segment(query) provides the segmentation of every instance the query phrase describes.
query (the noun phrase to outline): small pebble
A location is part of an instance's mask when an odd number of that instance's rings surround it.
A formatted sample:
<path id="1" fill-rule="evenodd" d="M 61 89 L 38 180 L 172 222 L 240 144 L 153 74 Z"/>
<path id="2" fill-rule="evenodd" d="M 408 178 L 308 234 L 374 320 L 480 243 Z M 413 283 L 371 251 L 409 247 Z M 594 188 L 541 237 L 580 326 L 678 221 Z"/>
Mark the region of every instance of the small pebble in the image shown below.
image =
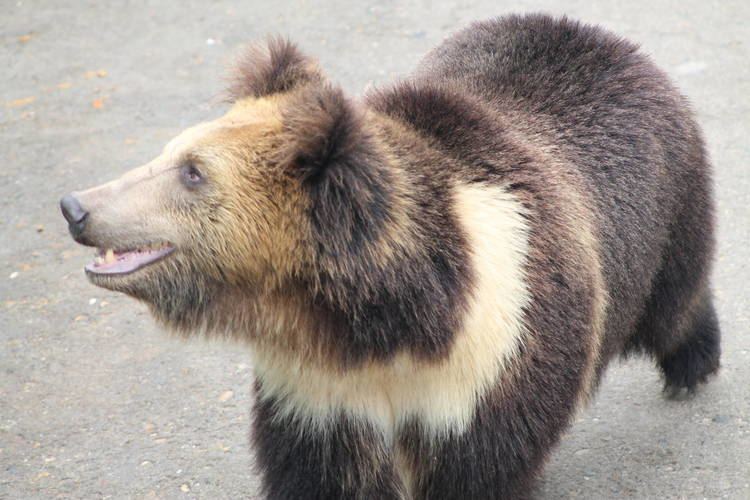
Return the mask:
<path id="1" fill-rule="evenodd" d="M 730 421 L 730 417 L 727 415 L 715 415 L 712 420 L 714 423 L 718 423 L 722 424 L 726 423 Z"/>

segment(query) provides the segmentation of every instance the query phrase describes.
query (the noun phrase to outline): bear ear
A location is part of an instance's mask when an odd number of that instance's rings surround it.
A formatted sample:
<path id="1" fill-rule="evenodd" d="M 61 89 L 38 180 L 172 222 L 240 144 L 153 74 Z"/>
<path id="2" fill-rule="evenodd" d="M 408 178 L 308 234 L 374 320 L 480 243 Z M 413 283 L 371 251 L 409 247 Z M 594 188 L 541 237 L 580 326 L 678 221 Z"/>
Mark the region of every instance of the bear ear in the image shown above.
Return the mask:
<path id="1" fill-rule="evenodd" d="M 229 96 L 232 101 L 247 97 L 261 97 L 273 94 L 286 92 L 309 83 L 323 82 L 323 77 L 315 61 L 302 54 L 295 44 L 282 37 L 269 37 L 265 43 L 257 43 L 250 46 L 239 58 L 228 90 Z"/>
<path id="2" fill-rule="evenodd" d="M 303 180 L 311 182 L 321 178 L 331 171 L 337 171 L 332 175 L 341 175 L 340 170 L 361 169 L 363 165 L 372 161 L 374 141 L 372 134 L 368 133 L 362 110 L 346 97 L 340 87 L 324 84 L 304 90 L 286 103 L 282 109 L 283 136 L 285 145 L 280 153 L 279 162 Z"/>
<path id="3" fill-rule="evenodd" d="M 373 240 L 387 214 L 393 189 L 387 148 L 361 106 L 347 98 L 339 87 L 324 84 L 306 88 L 284 104 L 281 111 L 283 132 L 279 142 L 283 145 L 275 162 L 292 176 L 298 179 L 305 188 L 311 200 L 310 213 L 314 238 L 324 255 L 334 260 L 328 264 L 351 269 L 352 261 L 347 260 L 361 243 Z"/>

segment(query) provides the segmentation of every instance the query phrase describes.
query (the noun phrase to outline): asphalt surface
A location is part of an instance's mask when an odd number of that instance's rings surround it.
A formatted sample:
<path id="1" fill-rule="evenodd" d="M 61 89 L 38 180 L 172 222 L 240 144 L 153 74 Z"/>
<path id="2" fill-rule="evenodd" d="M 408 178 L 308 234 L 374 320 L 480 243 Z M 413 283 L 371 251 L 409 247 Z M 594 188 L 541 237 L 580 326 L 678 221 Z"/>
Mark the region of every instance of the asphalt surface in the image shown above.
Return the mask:
<path id="1" fill-rule="evenodd" d="M 429 48 L 470 21 L 506 13 L 544 10 L 601 24 L 637 41 L 670 73 L 693 104 L 715 163 L 719 222 L 719 245 L 714 285 L 724 336 L 723 368 L 719 376 L 689 401 L 664 400 L 656 370 L 646 361 L 633 360 L 611 367 L 596 399 L 565 436 L 546 469 L 541 482 L 540 498 L 750 498 L 750 306 L 748 302 L 750 222 L 750 24 L 750 4 L 745 0 L 724 1 L 538 2 L 520 1 L 422 2 L 272 1 L 232 3 L 224 1 L 118 2 L 41 2 L 1 0 L 0 5 L 0 463 L 0 498 L 252 498 L 257 482 L 247 441 L 253 363 L 245 346 L 177 340 L 159 331 L 141 304 L 88 285 L 81 270 L 91 253 L 71 243 L 56 204 L 63 193 L 107 180 L 156 156 L 165 142 L 187 125 L 222 114 L 223 71 L 240 45 L 269 33 L 285 33 L 318 58 L 331 77 L 353 93 L 406 74 Z"/>

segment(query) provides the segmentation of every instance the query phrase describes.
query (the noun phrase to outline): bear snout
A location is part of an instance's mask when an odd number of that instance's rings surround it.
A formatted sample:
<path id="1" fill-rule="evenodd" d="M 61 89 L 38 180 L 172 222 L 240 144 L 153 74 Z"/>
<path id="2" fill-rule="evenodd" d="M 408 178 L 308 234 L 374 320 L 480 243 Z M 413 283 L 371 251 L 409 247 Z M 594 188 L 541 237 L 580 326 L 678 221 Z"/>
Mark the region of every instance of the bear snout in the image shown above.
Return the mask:
<path id="1" fill-rule="evenodd" d="M 61 210 L 64 217 L 68 223 L 68 228 L 71 235 L 78 243 L 87 244 L 84 240 L 83 235 L 86 225 L 89 213 L 83 207 L 74 193 L 66 194 L 61 200 L 60 203 Z"/>

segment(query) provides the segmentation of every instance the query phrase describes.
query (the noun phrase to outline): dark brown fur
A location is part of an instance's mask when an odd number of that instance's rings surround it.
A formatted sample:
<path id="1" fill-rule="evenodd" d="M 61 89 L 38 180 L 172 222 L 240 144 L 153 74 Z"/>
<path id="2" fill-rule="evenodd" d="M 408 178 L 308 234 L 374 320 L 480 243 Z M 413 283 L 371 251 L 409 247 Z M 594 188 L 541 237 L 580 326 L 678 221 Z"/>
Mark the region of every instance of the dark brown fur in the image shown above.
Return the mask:
<path id="1" fill-rule="evenodd" d="M 465 291 L 470 285 L 470 275 L 462 250 L 464 243 L 451 216 L 450 193 L 439 175 L 420 179 L 409 187 L 415 209 L 408 215 L 429 240 L 412 242 L 418 254 L 395 248 L 393 257 L 386 262 L 371 245 L 388 237 L 382 234 L 395 224 L 393 206 L 399 193 L 394 192 L 392 155 L 408 156 L 410 163 L 435 161 L 422 143 L 409 144 L 398 137 L 399 132 L 389 123 L 367 123 L 362 109 L 346 98 L 340 89 L 326 85 L 305 89 L 286 104 L 283 111 L 287 147 L 281 149 L 278 162 L 299 178 L 311 201 L 309 212 L 316 255 L 315 271 L 300 280 L 304 295 L 315 304 L 316 321 L 329 327 L 318 329 L 320 335 L 330 336 L 330 347 L 346 365 L 372 359 L 387 359 L 405 348 L 420 357 L 439 356 L 447 351 L 463 307 Z"/>
<path id="2" fill-rule="evenodd" d="M 630 44 L 597 28 L 542 16 L 525 16 L 477 24 L 455 36 L 428 56 L 414 79 L 370 94 L 366 105 L 411 127 L 420 138 L 401 138 L 400 156 L 427 179 L 455 175 L 464 180 L 506 184 L 528 207 L 531 236 L 528 276 L 534 300 L 526 315 L 531 338 L 496 390 L 487 396 L 469 432 L 437 442 L 425 437 L 417 420 L 401 430 L 399 444 L 417 473 L 416 498 L 517 498 L 530 493 L 531 480 L 573 415 L 584 384 L 584 367 L 597 361 L 599 374 L 612 356 L 627 348 L 651 352 L 664 367 L 667 386 L 693 388 L 718 366 L 718 332 L 707 289 L 713 227 L 709 174 L 701 139 L 685 102 L 659 70 Z M 593 285 L 588 263 L 580 258 L 575 232 L 559 214 L 572 210 L 565 193 L 573 190 L 583 197 L 595 224 L 608 300 L 603 343 L 598 361 L 590 358 Z M 419 339 L 414 325 L 430 321 L 430 314 L 416 313 L 401 334 L 396 322 L 388 327 L 395 340 L 382 345 L 398 350 L 404 338 Z M 388 282 L 370 276 L 369 267 L 357 268 L 352 289 L 342 295 L 357 303 L 357 283 L 379 282 L 385 294 Z M 413 283 L 423 284 L 440 275 L 443 283 L 455 282 L 443 265 L 415 276 Z M 371 296 L 369 302 L 389 316 L 410 293 L 401 290 L 395 303 Z M 462 245 L 445 241 L 458 229 L 438 229 L 433 238 L 460 251 Z M 381 210 L 371 211 L 360 229 L 364 233 L 384 216 Z M 435 304 L 436 294 L 427 289 L 418 300 Z M 541 147 L 557 157 L 555 165 L 537 151 Z M 342 286 L 341 278 L 321 285 L 323 290 Z M 431 203 L 444 199 L 436 186 Z M 336 254 L 346 259 L 355 247 Z"/>
<path id="3" fill-rule="evenodd" d="M 524 273 L 530 299 L 523 311 L 524 334 L 512 361 L 478 403 L 466 428 L 437 436 L 416 417 L 397 422 L 391 440 L 369 420 L 336 410 L 325 422 L 325 430 L 283 413 L 289 395 L 267 392 L 268 379 L 258 378 L 253 437 L 265 493 L 270 498 L 522 498 L 532 495 L 534 477 L 576 411 L 595 388 L 607 363 L 615 356 L 639 351 L 655 357 L 670 391 L 693 390 L 719 367 L 719 329 L 708 286 L 714 231 L 710 170 L 699 131 L 686 103 L 666 77 L 634 45 L 599 28 L 543 15 L 510 16 L 475 24 L 453 36 L 428 55 L 413 76 L 355 102 L 324 80 L 317 66 L 287 42 L 272 38 L 266 49 L 253 48 L 242 63 L 231 92 L 234 99 L 267 98 L 277 102 L 281 124 L 262 160 L 268 176 L 300 197 L 291 221 L 300 262 L 270 279 L 226 280 L 220 261 L 191 263 L 189 253 L 144 274 L 148 282 L 99 282 L 147 301 L 161 321 L 180 331 L 232 332 L 264 349 L 282 351 L 310 366 L 324 366 L 334 378 L 368 365 L 389 363 L 404 353 L 427 365 L 447 360 L 458 341 L 471 294 L 480 277 L 471 264 L 471 237 L 459 223 L 454 193 L 456 184 L 505 188 L 521 204 L 529 238 Z M 276 207 L 285 194 L 281 188 L 264 207 Z M 414 483 L 405 484 L 398 468 L 406 466 Z M 242 184 L 231 189 L 247 193 L 258 186 Z"/>

